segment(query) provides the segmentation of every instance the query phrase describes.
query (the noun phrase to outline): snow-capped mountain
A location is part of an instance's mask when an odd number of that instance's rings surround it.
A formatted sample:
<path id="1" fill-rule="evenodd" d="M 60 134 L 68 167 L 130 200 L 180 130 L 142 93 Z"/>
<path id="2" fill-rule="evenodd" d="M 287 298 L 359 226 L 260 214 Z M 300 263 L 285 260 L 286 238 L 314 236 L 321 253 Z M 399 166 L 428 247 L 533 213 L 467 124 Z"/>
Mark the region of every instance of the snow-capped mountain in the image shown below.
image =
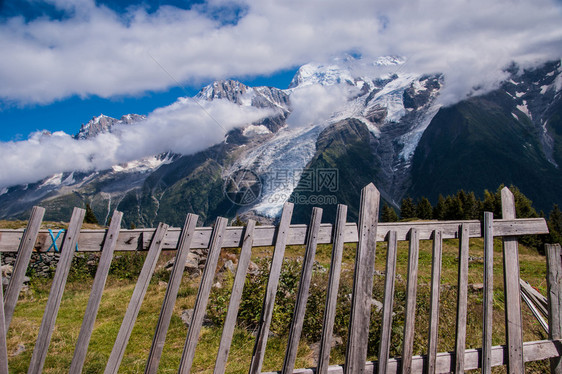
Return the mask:
<path id="1" fill-rule="evenodd" d="M 441 107 L 439 96 L 447 78 L 439 74 L 415 74 L 404 70 L 405 59 L 391 56 L 368 61 L 347 56 L 326 64 L 310 63 L 299 68 L 288 89 L 283 90 L 272 87 L 250 87 L 233 80 L 217 81 L 203 88 L 192 100 L 199 101 L 227 100 L 237 105 L 268 109 L 272 114 L 261 120 L 230 131 L 223 142 L 193 155 L 161 154 L 90 173 L 62 173 L 26 186 L 15 186 L 0 192 L 0 217 L 21 217 L 33 204 L 47 205 L 54 219 L 67 219 L 72 206 L 90 203 L 102 223 L 115 207 L 124 212 L 126 223 L 141 226 L 154 226 L 159 220 L 179 226 L 186 212 L 198 213 L 207 223 L 217 215 L 252 217 L 269 221 L 278 216 L 284 201 L 296 201 L 295 220 L 305 221 L 312 205 L 324 207 L 327 214 L 336 209 L 334 201 L 350 205 L 350 218 L 356 217 L 360 188 L 374 181 L 387 203 L 396 205 L 404 195 L 436 197 L 462 188 L 480 193 L 484 188 L 494 189 L 501 183 L 516 185 L 545 209 L 562 194 L 562 182 L 562 175 L 558 168 L 562 161 L 562 71 L 559 60 L 525 72 L 512 66 L 509 79 L 496 90 L 485 95 L 472 97 L 445 108 Z M 101 115 L 82 126 L 75 138 L 86 139 L 108 131 L 123 131 L 146 118 L 130 113 L 119 120 Z M 251 172 L 260 184 L 258 193 L 244 204 L 233 203 L 226 190 L 230 182 L 238 180 L 240 171 Z M 552 185 L 548 190 L 514 170 L 523 171 Z M 482 149 L 494 156 L 485 160 L 479 157 Z M 323 173 L 332 173 L 332 184 L 326 184 Z M 507 141 L 519 151 L 504 148 L 501 143 Z"/>

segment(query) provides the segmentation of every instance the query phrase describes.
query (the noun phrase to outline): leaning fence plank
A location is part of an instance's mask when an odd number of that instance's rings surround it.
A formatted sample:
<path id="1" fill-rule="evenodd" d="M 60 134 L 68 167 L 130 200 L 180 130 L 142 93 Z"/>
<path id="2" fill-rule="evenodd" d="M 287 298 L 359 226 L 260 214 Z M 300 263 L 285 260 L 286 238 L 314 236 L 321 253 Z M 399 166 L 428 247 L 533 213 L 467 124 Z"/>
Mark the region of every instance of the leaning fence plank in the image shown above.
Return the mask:
<path id="1" fill-rule="evenodd" d="M 346 223 L 347 209 L 347 205 L 337 204 L 336 220 L 334 228 L 332 253 L 330 270 L 327 291 L 327 297 L 324 315 L 323 325 L 318 360 L 317 373 L 322 374 L 326 374 L 328 370 L 333 330 L 335 320 L 337 301 L 344 244 L 344 232 Z"/>
<path id="2" fill-rule="evenodd" d="M 407 286 L 406 297 L 403 346 L 402 353 L 402 373 L 411 373 L 415 325 L 415 315 L 417 292 L 418 259 L 419 255 L 419 237 L 416 229 L 412 229 L 410 233 L 408 264 Z"/>
<path id="3" fill-rule="evenodd" d="M 32 210 L 28 224 L 23 236 L 19 244 L 17 256 L 10 282 L 6 290 L 4 305 L 5 323 L 6 332 L 10 325 L 18 298 L 23 284 L 23 280 L 30 260 L 33 248 L 35 244 L 41 223 L 45 212 L 45 208 L 35 206 Z"/>
<path id="4" fill-rule="evenodd" d="M 186 260 L 190 250 L 190 246 L 199 216 L 191 213 L 187 215 L 182 232 L 178 242 L 178 247 L 173 267 L 170 276 L 166 292 L 154 335 L 151 347 L 145 368 L 145 373 L 156 373 L 158 368 L 171 318 L 184 271 Z"/>
<path id="5" fill-rule="evenodd" d="M 259 374 L 263 363 L 269 330 L 272 318 L 276 294 L 278 286 L 289 229 L 291 219 L 294 205 L 291 203 L 285 203 L 283 209 L 282 216 L 278 227 L 277 234 L 272 261 L 262 309 L 261 313 L 260 322 L 258 327 L 256 340 L 253 351 L 252 358 L 249 370 L 249 374 Z"/>
<path id="6" fill-rule="evenodd" d="M 103 291 L 105 285 L 119 232 L 123 214 L 118 211 L 114 211 L 109 229 L 108 229 L 92 288 L 83 321 L 75 348 L 74 354 L 70 368 L 70 373 L 81 373 L 84 363 L 89 343 L 99 307 Z"/>
<path id="7" fill-rule="evenodd" d="M 3 280 L 2 276 L 2 272 L 0 270 L 0 374 L 8 374 L 8 365 L 7 344 L 6 339 L 7 331 L 5 323 L 4 312 L 3 290 L 2 281 Z M 0 255 L 0 264 L 1 262 L 1 253 Z"/>
<path id="8" fill-rule="evenodd" d="M 349 326 L 349 332 L 347 345 L 345 370 L 346 374 L 363 372 L 366 359 L 372 297 L 376 244 L 380 194 L 374 185 L 371 183 L 362 189 L 359 219 L 359 236 L 356 254 L 351 311 Z"/>
<path id="9" fill-rule="evenodd" d="M 134 290 L 118 334 L 111 353 L 104 373 L 109 374 L 111 373 L 116 374 L 118 370 L 131 334 L 143 300 L 147 290 L 162 248 L 162 241 L 168 228 L 168 224 L 160 223 L 153 237 L 152 243 L 140 273 Z"/>
<path id="10" fill-rule="evenodd" d="M 482 355 L 482 373 L 488 374 L 491 373 L 491 360 L 492 338 L 493 310 L 493 246 L 494 242 L 493 235 L 493 213 L 485 211 L 483 224 L 484 226 L 484 284 L 483 297 L 483 332 Z"/>
<path id="11" fill-rule="evenodd" d="M 518 241 L 516 237 L 504 237 L 503 242 L 504 277 L 505 303 L 506 340 L 508 348 L 508 372 L 512 374 L 524 373 L 522 326 L 522 317 L 520 295 L 520 287 L 519 283 L 520 275 L 518 245 Z M 514 196 L 508 188 L 504 187 L 501 191 L 502 209 L 502 217 L 505 219 L 514 219 L 516 214 Z"/>
<path id="12" fill-rule="evenodd" d="M 317 246 L 318 232 L 322 217 L 322 209 L 315 207 L 312 211 L 311 220 L 308 234 L 304 260 L 301 274 L 299 287 L 297 293 L 297 297 L 290 328 L 288 342 L 282 372 L 285 373 L 292 373 L 294 368 L 300 338 L 302 331 L 311 281 L 315 255 Z"/>
<path id="13" fill-rule="evenodd" d="M 442 235 L 441 231 L 437 230 L 434 233 L 433 242 L 432 265 L 432 272 L 430 298 L 431 298 L 430 305 L 429 337 L 428 342 L 428 374 L 434 374 L 436 371 L 436 361 L 438 345 L 438 335 L 439 313 L 440 290 L 442 263 Z"/>
<path id="14" fill-rule="evenodd" d="M 389 356 L 392 325 L 392 319 L 394 296 L 397 250 L 397 236 L 395 231 L 390 231 L 388 235 L 388 240 L 385 281 L 384 296 L 383 313 L 381 325 L 381 335 L 379 349 L 379 362 L 378 373 L 382 374 L 386 373 Z"/>
<path id="15" fill-rule="evenodd" d="M 549 339 L 553 340 L 558 339 L 562 339 L 562 256 L 562 250 L 560 244 L 546 244 L 547 264 L 547 276 L 548 296 Z M 556 374 L 562 374 L 562 359 L 559 353 L 558 357 L 552 358 L 550 362 L 551 366 L 551 373 Z"/>
<path id="16" fill-rule="evenodd" d="M 213 233 L 201 282 L 195 304 L 194 310 L 183 350 L 178 373 L 182 373 L 186 374 L 190 372 L 193 361 L 195 355 L 195 351 L 199 336 L 201 330 L 206 309 L 222 246 L 225 231 L 228 220 L 219 216 L 216 220 Z"/>
<path id="17" fill-rule="evenodd" d="M 85 209 L 74 208 L 68 229 L 64 237 L 60 256 L 51 288 L 40 328 L 28 371 L 29 374 L 34 373 L 41 373 L 47 354 L 48 349 L 65 286 L 80 230 L 85 214 Z"/>
<path id="18" fill-rule="evenodd" d="M 247 224 L 244 235 L 244 237 L 235 277 L 228 308 L 215 365 L 214 374 L 223 374 L 225 370 L 235 326 L 240 303 L 242 296 L 244 284 L 246 277 L 251 256 L 251 249 L 253 245 L 253 240 L 256 222 L 250 219 Z"/>
<path id="19" fill-rule="evenodd" d="M 466 328 L 468 301 L 467 297 L 468 295 L 468 271 L 469 249 L 469 240 L 468 225 L 462 224 L 459 230 L 459 254 L 458 277 L 457 302 L 457 317 L 456 324 L 455 347 L 455 374 L 464 373 L 465 369 Z"/>

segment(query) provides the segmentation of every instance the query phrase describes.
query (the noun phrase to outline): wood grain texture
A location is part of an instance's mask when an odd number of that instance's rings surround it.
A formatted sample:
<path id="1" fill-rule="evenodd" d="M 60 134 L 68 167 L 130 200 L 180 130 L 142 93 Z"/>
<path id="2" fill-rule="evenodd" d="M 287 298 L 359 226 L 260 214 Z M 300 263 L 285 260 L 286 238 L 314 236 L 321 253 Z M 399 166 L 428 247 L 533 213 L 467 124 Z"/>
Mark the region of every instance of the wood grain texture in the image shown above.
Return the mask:
<path id="1" fill-rule="evenodd" d="M 159 365 L 172 315 L 174 307 L 184 271 L 185 265 L 199 216 L 191 213 L 186 216 L 182 232 L 178 242 L 178 246 L 174 264 L 171 271 L 169 280 L 156 328 L 151 347 L 145 368 L 145 373 L 156 373 Z"/>
<path id="2" fill-rule="evenodd" d="M 8 331 L 19 295 L 21 290 L 34 245 L 37 239 L 40 226 L 44 216 L 45 208 L 34 206 L 31 212 L 27 227 L 17 247 L 17 255 L 10 281 L 6 290 L 4 305 L 5 325 L 6 331 Z"/>
<path id="3" fill-rule="evenodd" d="M 372 183 L 362 189 L 359 219 L 359 235 L 356 256 L 349 330 L 346 354 L 345 374 L 364 373 L 367 350 L 372 295 L 378 220 L 379 211 L 380 193 Z"/>
<path id="4" fill-rule="evenodd" d="M 339 288 L 344 242 L 344 233 L 347 215 L 347 205 L 338 204 L 337 208 L 334 235 L 332 240 L 333 244 L 332 249 L 331 261 L 327 291 L 327 296 L 322 329 L 318 362 L 317 373 L 322 374 L 326 374 L 328 370 L 334 324 L 336 315 L 337 297 Z"/>
<path id="5" fill-rule="evenodd" d="M 386 269 L 384 295 L 381 328 L 381 335 L 379 349 L 379 359 L 378 374 L 386 374 L 389 357 L 391 338 L 394 294 L 396 270 L 397 250 L 397 237 L 395 231 L 390 231 L 388 235 Z"/>
<path id="6" fill-rule="evenodd" d="M 459 241 L 459 257 L 458 272 L 457 307 L 456 331 L 455 338 L 455 373 L 459 374 L 465 372 L 466 329 L 468 302 L 468 271 L 469 249 L 469 241 L 468 228 L 464 223 L 459 229 L 460 236 Z"/>
<path id="7" fill-rule="evenodd" d="M 292 373 L 296 360 L 298 347 L 302 331 L 312 276 L 314 261 L 317 245 L 317 240 L 318 232 L 321 222 L 323 209 L 314 207 L 312 211 L 310 227 L 307 237 L 307 241 L 301 274 L 295 306 L 290 327 L 287 347 L 284 361 L 282 369 L 282 373 Z"/>
<path id="8" fill-rule="evenodd" d="M 384 241 L 389 231 L 396 231 L 399 242 L 407 239 L 407 235 L 412 228 L 417 228 L 420 240 L 430 240 L 434 230 L 440 230 L 444 239 L 457 239 L 458 226 L 463 223 L 469 224 L 471 238 L 482 237 L 481 225 L 480 221 L 468 220 L 469 221 L 413 222 L 402 222 L 382 223 L 378 224 L 377 233 L 377 241 Z M 520 219 L 494 220 L 494 236 L 516 236 L 548 233 L 548 229 L 544 218 L 524 218 Z M 148 250 L 155 228 L 147 229 L 121 230 L 118 238 L 116 251 L 131 251 Z M 78 243 L 80 252 L 99 252 L 105 235 L 105 230 L 82 230 Z M 0 229 L 0 252 L 16 252 L 24 230 L 12 230 Z M 276 226 L 258 226 L 256 230 L 254 242 L 254 246 L 271 246 L 275 245 Z M 225 233 L 223 248 L 236 248 L 242 246 L 243 232 L 243 227 L 228 227 Z M 307 225 L 291 225 L 287 234 L 287 245 L 305 245 Z M 201 227 L 196 229 L 191 248 L 200 249 L 209 248 L 212 227 Z M 175 250 L 181 232 L 180 228 L 170 228 L 164 240 L 162 249 L 169 250 Z M 327 223 L 321 225 L 318 240 L 318 244 L 332 244 L 333 226 Z M 40 252 L 47 250 L 51 243 L 48 231 L 40 230 L 34 249 Z M 344 238 L 345 243 L 358 242 L 357 224 L 349 222 L 345 225 Z M 56 243 L 59 249 L 63 238 L 59 238 Z"/>
<path id="9" fill-rule="evenodd" d="M 562 254 L 562 250 L 560 244 L 546 244 L 547 264 L 547 276 L 548 298 L 548 303 L 549 311 L 548 315 L 549 323 L 549 339 L 554 340 L 562 339 Z M 550 362 L 551 366 L 551 372 L 554 374 L 562 374 L 562 359 L 559 353 L 558 357 L 552 358 Z"/>
<path id="10" fill-rule="evenodd" d="M 72 216 L 62 244 L 61 253 L 53 280 L 38 336 L 34 349 L 28 370 L 28 374 L 37 373 L 41 373 L 43 368 L 59 308 L 62 298 L 66 282 L 80 230 L 85 214 L 85 209 L 74 208 Z"/>
<path id="11" fill-rule="evenodd" d="M 77 374 L 82 372 L 83 367 L 88 347 L 105 285 L 109 271 L 120 227 L 123 214 L 118 211 L 114 211 L 111 220 L 111 224 L 107 232 L 103 248 L 96 273 L 80 331 L 75 347 L 74 353 L 69 372 L 73 374 Z"/>
<path id="12" fill-rule="evenodd" d="M 562 350 L 562 340 L 557 340 L 553 341 L 549 340 L 526 342 L 523 345 L 523 350 L 525 362 L 538 361 L 547 359 L 558 356 Z M 454 371 L 454 352 L 443 352 L 437 354 L 436 373 L 449 373 Z M 471 370 L 480 369 L 482 349 L 470 349 L 465 351 L 465 370 Z M 506 346 L 494 346 L 492 349 L 492 367 L 503 366 L 507 364 L 507 352 L 508 350 Z M 412 373 L 420 374 L 425 373 L 427 366 L 427 356 L 413 356 L 411 365 Z M 387 367 L 387 374 L 395 374 L 400 372 L 401 362 L 401 358 L 394 358 L 389 360 Z M 376 373 L 378 368 L 378 362 L 372 361 L 366 363 L 365 370 L 366 374 Z M 328 373 L 333 374 L 344 374 L 344 367 L 340 365 L 329 366 Z M 315 374 L 312 368 L 295 370 L 293 374 Z M 269 372 L 264 374 L 272 374 L 280 372 Z"/>
<path id="13" fill-rule="evenodd" d="M 154 235 L 151 246 L 147 255 L 140 273 L 118 334 L 104 372 L 106 374 L 115 374 L 117 373 L 130 337 L 141 306 L 157 263 L 162 247 L 162 241 L 168 228 L 168 225 L 160 223 Z"/>
<path id="14" fill-rule="evenodd" d="M 0 270 L 0 374 L 8 374 L 8 364 L 7 343 L 6 339 L 7 331 L 5 323 L 4 308 L 4 302 L 2 280 L 2 273 Z M 1 262 L 1 253 L 0 255 L 0 264 Z"/>
<path id="15" fill-rule="evenodd" d="M 522 346 L 523 342 L 522 333 L 522 321 L 519 276 L 519 263 L 518 242 L 517 237 L 503 237 L 504 284 L 505 296 L 505 312 L 506 334 L 506 340 L 508 348 L 508 372 L 511 374 L 523 374 L 524 368 Z M 501 190 L 502 210 L 502 217 L 505 219 L 514 219 L 516 214 L 514 197 L 509 189 L 506 187 Z"/>
<path id="16" fill-rule="evenodd" d="M 419 237 L 416 229 L 412 229 L 410 235 L 407 282 L 404 330 L 401 373 L 406 374 L 412 372 L 412 366 L 413 346 L 415 327 L 415 319 L 417 292 L 418 260 L 419 256 Z"/>
<path id="17" fill-rule="evenodd" d="M 484 286 L 483 293 L 483 332 L 482 355 L 482 372 L 486 374 L 491 374 L 491 368 L 492 331 L 493 319 L 493 263 L 494 259 L 493 254 L 493 213 L 485 211 L 483 224 L 484 228 L 484 269 L 483 282 Z"/>
<path id="18" fill-rule="evenodd" d="M 215 222 L 214 230 L 207 257 L 207 261 L 204 269 L 200 286 L 198 292 L 192 317 L 181 358 L 178 373 L 182 373 L 186 374 L 190 372 L 195 355 L 195 351 L 202 325 L 212 285 L 214 279 L 220 253 L 221 252 L 224 234 L 228 220 L 222 217 L 218 217 Z"/>
<path id="19" fill-rule="evenodd" d="M 428 374 L 434 374 L 436 371 L 436 365 L 438 342 L 439 308 L 440 296 L 441 271 L 442 269 L 442 236 L 441 231 L 437 230 L 434 233 L 433 241 L 432 260 L 432 271 L 430 297 L 430 317 L 429 326 L 428 349 Z"/>
<path id="20" fill-rule="evenodd" d="M 256 221 L 249 219 L 244 233 L 244 237 L 232 290 L 227 313 L 224 325 L 214 370 L 214 374 L 223 374 L 225 371 L 237 318 L 239 308 L 243 292 L 244 285 L 251 257 L 251 252 L 256 224 Z"/>
<path id="21" fill-rule="evenodd" d="M 278 228 L 269 276 L 263 305 L 251 362 L 249 370 L 249 374 L 260 374 L 262 366 L 272 317 L 276 294 L 278 286 L 287 240 L 287 236 L 289 232 L 289 227 L 294 205 L 291 203 L 285 203 Z"/>

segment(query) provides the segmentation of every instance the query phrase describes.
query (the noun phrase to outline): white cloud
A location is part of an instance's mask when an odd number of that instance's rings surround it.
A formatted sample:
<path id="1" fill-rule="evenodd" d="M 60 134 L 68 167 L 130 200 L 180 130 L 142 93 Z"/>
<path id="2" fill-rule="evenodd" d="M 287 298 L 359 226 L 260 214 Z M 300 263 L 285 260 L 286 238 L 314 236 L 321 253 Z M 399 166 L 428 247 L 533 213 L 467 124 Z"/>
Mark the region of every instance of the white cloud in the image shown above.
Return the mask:
<path id="1" fill-rule="evenodd" d="M 51 0 L 59 9 L 71 10 L 69 18 L 57 21 L 41 18 L 26 23 L 22 18 L 13 18 L 0 25 L 0 99 L 18 103 L 47 103 L 73 95 L 96 95 L 108 97 L 141 93 L 148 90 L 164 90 L 176 84 L 151 57 L 151 54 L 175 78 L 185 84 L 198 84 L 204 80 L 246 75 L 266 74 L 312 61 L 325 61 L 346 51 L 358 52 L 369 58 L 382 55 L 402 55 L 408 58 L 407 69 L 425 72 L 443 72 L 451 86 L 449 93 L 452 101 L 480 83 L 485 75 L 498 78 L 500 70 L 513 60 L 526 64 L 559 56 L 562 49 L 562 10 L 555 0 L 499 0 L 492 2 L 484 0 L 420 0 L 405 2 L 386 0 L 321 0 L 302 1 L 250 0 L 213 0 L 189 10 L 182 10 L 167 6 L 150 15 L 141 7 L 131 8 L 127 14 L 118 15 L 107 8 L 95 5 L 94 0 Z M 231 8 L 244 8 L 241 17 L 233 22 Z M 227 23 L 219 17 L 228 14 Z"/>
<path id="2" fill-rule="evenodd" d="M 204 149 L 223 140 L 227 130 L 256 121 L 272 113 L 266 110 L 240 106 L 224 100 L 205 101 L 198 104 L 190 99 L 183 98 L 171 105 L 157 110 L 150 114 L 146 120 L 134 125 L 128 125 L 122 129 L 117 128 L 110 133 L 103 133 L 91 139 L 77 140 L 63 132 L 55 132 L 51 134 L 36 132 L 24 141 L 0 143 L 0 155 L 3 165 L 0 169 L 0 188 L 13 185 L 34 182 L 56 173 L 78 170 L 85 171 L 107 169 L 114 165 L 167 151 L 179 153 L 193 153 Z"/>

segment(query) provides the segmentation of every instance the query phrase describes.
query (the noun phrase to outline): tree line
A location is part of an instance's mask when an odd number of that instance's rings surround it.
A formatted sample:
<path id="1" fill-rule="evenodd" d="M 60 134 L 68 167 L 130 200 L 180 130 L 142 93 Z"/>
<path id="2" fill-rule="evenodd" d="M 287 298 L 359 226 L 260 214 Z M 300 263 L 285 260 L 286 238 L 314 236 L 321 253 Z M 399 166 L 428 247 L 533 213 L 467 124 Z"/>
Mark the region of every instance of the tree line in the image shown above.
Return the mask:
<path id="1" fill-rule="evenodd" d="M 473 219 L 482 220 L 484 212 L 492 212 L 495 219 L 502 219 L 501 204 L 501 190 L 505 187 L 501 184 L 495 192 L 485 190 L 481 200 L 471 191 L 458 190 L 456 194 L 444 196 L 440 194 L 434 207 L 426 197 L 420 197 L 415 201 L 410 196 L 401 200 L 399 215 L 389 204 L 384 203 L 381 212 L 381 222 L 390 222 L 414 220 L 466 220 Z M 562 213 L 556 203 L 549 213 L 547 222 L 550 233 L 549 235 L 536 235 L 523 237 L 521 242 L 536 248 L 542 252 L 544 248 L 544 243 L 553 243 L 558 242 L 562 244 Z M 546 217 L 543 211 L 537 212 L 532 205 L 532 201 L 527 197 L 515 186 L 508 187 L 515 197 L 516 218 L 527 218 Z"/>

